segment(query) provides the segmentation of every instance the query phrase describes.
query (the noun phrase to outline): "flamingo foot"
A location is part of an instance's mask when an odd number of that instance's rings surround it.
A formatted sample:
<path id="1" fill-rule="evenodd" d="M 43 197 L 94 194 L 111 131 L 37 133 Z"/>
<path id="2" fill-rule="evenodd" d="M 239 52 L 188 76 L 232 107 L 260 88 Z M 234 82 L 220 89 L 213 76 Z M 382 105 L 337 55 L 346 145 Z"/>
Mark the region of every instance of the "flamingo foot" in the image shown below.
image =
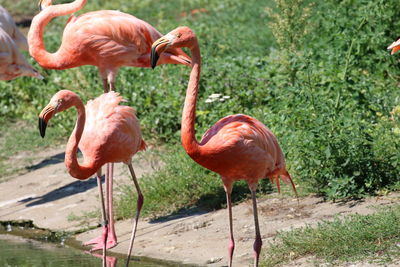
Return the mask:
<path id="1" fill-rule="evenodd" d="M 114 247 L 118 244 L 116 240 L 117 239 L 111 238 L 107 240 L 106 250 L 107 249 L 109 249 Z M 90 253 L 91 252 L 98 250 L 102 250 L 103 248 L 103 241 L 101 238 L 100 242 L 96 243 L 95 242 L 96 246 L 95 246 L 90 249 Z"/>
<path id="2" fill-rule="evenodd" d="M 91 245 L 96 245 L 89 251 L 93 251 L 103 249 L 105 236 L 107 236 L 106 249 L 109 249 L 114 247 L 118 244 L 117 242 L 117 238 L 115 234 L 111 229 L 106 229 L 109 227 L 103 227 L 103 231 L 102 235 L 99 236 L 86 242 L 83 244 L 84 246 Z"/>

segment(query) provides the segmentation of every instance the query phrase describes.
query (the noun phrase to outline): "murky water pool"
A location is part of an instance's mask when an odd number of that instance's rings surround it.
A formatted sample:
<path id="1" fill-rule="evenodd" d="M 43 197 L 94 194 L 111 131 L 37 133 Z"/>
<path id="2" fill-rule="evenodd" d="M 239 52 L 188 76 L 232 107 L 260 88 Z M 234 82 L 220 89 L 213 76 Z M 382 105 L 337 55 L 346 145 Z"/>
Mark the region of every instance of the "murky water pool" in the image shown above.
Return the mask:
<path id="1" fill-rule="evenodd" d="M 71 267 L 84 267 L 103 266 L 102 259 L 100 255 L 89 254 L 77 249 L 66 246 L 58 245 L 51 243 L 45 243 L 13 236 L 5 235 L 0 235 L 0 266 L 5 267 Z M 150 262 L 147 262 L 142 259 L 139 259 L 131 261 L 130 266 L 141 267 L 160 267 L 175 266 L 173 265 Z M 125 266 L 125 259 L 113 255 L 111 255 L 106 258 L 107 267 L 114 267 Z"/>

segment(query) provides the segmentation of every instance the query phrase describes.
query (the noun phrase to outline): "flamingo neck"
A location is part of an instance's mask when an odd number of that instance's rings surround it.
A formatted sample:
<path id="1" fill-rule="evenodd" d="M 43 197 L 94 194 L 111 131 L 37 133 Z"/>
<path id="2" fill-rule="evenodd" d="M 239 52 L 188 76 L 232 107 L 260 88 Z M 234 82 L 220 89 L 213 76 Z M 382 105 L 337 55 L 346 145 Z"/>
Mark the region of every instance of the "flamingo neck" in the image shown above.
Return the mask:
<path id="1" fill-rule="evenodd" d="M 77 158 L 78 144 L 81 139 L 84 128 L 86 118 L 85 113 L 85 108 L 81 100 L 78 98 L 73 105 L 77 108 L 77 121 L 74 129 L 68 141 L 66 149 L 65 158 L 65 164 L 68 170 L 69 174 L 75 178 L 82 180 L 88 178 L 92 175 L 97 171 L 99 167 L 94 164 L 87 164 L 86 158 L 83 165 L 79 164 Z"/>
<path id="2" fill-rule="evenodd" d="M 191 156 L 198 154 L 200 152 L 201 148 L 195 137 L 196 132 L 195 129 L 196 107 L 201 67 L 201 62 L 200 49 L 196 40 L 194 45 L 190 48 L 192 55 L 192 68 L 188 85 L 186 93 L 185 101 L 182 115 L 181 134 L 181 138 L 182 144 L 186 152 Z"/>
<path id="3" fill-rule="evenodd" d="M 56 53 L 50 53 L 45 49 L 45 45 L 43 39 L 44 29 L 47 24 L 55 17 L 71 14 L 79 10 L 86 4 L 87 0 L 77 0 L 73 2 L 65 4 L 53 5 L 48 6 L 33 18 L 30 29 L 28 33 L 28 37 L 29 51 L 31 55 L 41 66 L 45 68 L 56 69 L 62 69 L 67 67 L 71 59 L 71 56 L 64 56 L 61 48 Z"/>

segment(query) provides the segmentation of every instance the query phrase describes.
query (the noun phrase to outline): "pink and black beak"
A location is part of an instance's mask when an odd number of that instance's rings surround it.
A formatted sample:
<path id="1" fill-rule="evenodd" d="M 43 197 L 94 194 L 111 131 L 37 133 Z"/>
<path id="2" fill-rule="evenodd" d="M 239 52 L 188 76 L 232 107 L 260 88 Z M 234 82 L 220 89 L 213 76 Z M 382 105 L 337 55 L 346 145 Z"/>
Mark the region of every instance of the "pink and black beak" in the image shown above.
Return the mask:
<path id="1" fill-rule="evenodd" d="M 171 40 L 170 40 L 164 36 L 157 40 L 152 44 L 151 55 L 151 67 L 154 69 L 156 66 L 159 59 L 161 55 L 167 48 L 170 44 Z"/>
<path id="2" fill-rule="evenodd" d="M 39 116 L 39 123 L 38 125 L 41 137 L 44 138 L 48 122 L 54 115 L 56 112 L 56 107 L 51 103 L 50 103 L 42 110 Z"/>
<path id="3" fill-rule="evenodd" d="M 386 49 L 391 50 L 391 55 L 395 54 L 396 52 L 400 50 L 400 37 L 398 38 L 397 39 L 397 40 L 390 45 L 390 46 Z"/>
<path id="4" fill-rule="evenodd" d="M 176 36 L 168 34 L 156 40 L 153 44 L 152 43 L 150 64 L 153 69 L 159 64 L 167 64 L 165 63 L 174 64 L 182 64 L 187 66 L 191 66 L 191 59 L 181 48 L 175 47 L 171 47 L 171 45 Z"/>

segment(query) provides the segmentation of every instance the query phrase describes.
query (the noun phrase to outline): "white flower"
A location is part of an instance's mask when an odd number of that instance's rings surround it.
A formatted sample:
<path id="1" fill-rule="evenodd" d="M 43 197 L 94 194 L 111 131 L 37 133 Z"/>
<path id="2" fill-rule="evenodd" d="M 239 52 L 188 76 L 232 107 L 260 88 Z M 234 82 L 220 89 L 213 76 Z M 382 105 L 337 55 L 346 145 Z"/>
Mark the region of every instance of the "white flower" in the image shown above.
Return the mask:
<path id="1" fill-rule="evenodd" d="M 222 95 L 220 94 L 212 94 L 208 97 L 211 98 L 218 98 Z"/>
<path id="2" fill-rule="evenodd" d="M 215 99 L 211 99 L 209 98 L 205 100 L 205 103 L 210 103 L 215 101 Z"/>

